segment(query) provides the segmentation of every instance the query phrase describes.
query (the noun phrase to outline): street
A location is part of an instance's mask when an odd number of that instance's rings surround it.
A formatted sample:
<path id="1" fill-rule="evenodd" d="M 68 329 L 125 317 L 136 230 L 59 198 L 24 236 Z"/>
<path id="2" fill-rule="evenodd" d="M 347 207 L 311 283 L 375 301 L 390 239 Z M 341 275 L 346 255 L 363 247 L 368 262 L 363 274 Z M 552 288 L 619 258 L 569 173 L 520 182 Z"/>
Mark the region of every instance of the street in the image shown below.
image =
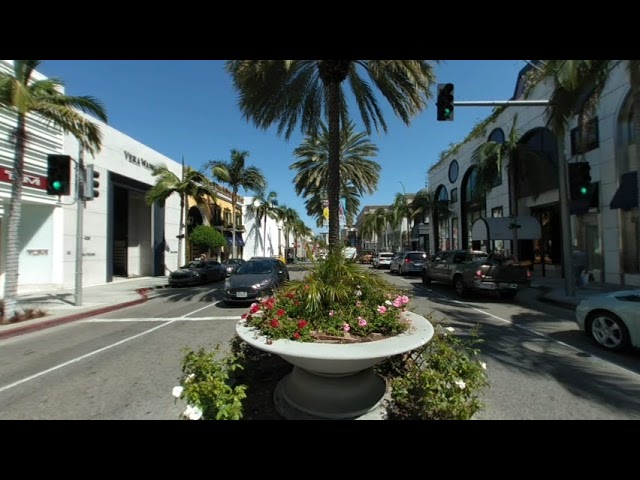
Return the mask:
<path id="1" fill-rule="evenodd" d="M 226 344 L 235 335 L 235 325 L 246 308 L 226 308 L 220 304 L 223 281 L 200 287 L 158 290 L 157 296 L 144 304 L 81 321 L 0 341 L 0 419 L 177 419 L 185 406 L 171 396 L 171 390 L 178 382 L 184 348 L 211 347 L 217 343 Z M 490 386 L 482 397 L 487 407 L 475 416 L 479 419 L 640 419 L 640 355 L 637 351 L 624 354 L 611 354 L 600 349 L 578 331 L 573 321 L 573 312 L 536 302 L 534 292 L 526 291 L 513 303 L 490 297 L 476 297 L 460 302 L 451 288 L 441 285 L 422 286 L 419 277 L 394 276 L 383 270 L 377 273 L 396 285 L 412 288 L 410 308 L 420 314 L 453 327 L 461 334 L 478 324 L 483 341 L 481 359 L 487 364 Z M 300 278 L 302 271 L 292 269 L 291 278 Z"/>

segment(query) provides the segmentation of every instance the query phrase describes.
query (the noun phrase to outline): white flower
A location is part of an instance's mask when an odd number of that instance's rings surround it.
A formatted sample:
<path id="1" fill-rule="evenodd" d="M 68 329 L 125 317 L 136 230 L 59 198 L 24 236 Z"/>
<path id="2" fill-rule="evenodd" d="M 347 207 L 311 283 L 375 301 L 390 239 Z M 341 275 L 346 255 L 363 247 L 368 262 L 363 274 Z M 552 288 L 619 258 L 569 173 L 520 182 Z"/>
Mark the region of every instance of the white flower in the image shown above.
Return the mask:
<path id="1" fill-rule="evenodd" d="M 362 296 L 362 292 L 360 290 L 356 290 L 355 293 L 356 296 Z"/>
<path id="2" fill-rule="evenodd" d="M 195 406 L 188 405 L 186 409 L 183 413 L 184 417 L 190 420 L 199 420 L 202 416 L 202 410 Z"/>
<path id="3" fill-rule="evenodd" d="M 483 369 L 486 370 L 487 367 L 485 362 L 481 361 L 479 361 L 480 364 Z"/>
<path id="4" fill-rule="evenodd" d="M 172 391 L 173 396 L 179 399 L 184 389 L 182 386 L 175 386 Z"/>
<path id="5" fill-rule="evenodd" d="M 195 378 L 195 374 L 193 373 L 191 373 L 186 377 L 185 382 L 189 382 Z"/>
<path id="6" fill-rule="evenodd" d="M 466 384 L 463 380 L 459 379 L 454 382 L 461 390 L 465 389 L 466 385 Z"/>
<path id="7" fill-rule="evenodd" d="M 390 300 L 386 300 L 385 303 L 387 305 L 392 305 L 392 302 Z"/>
<path id="8" fill-rule="evenodd" d="M 445 329 L 450 332 L 454 332 L 456 330 L 452 327 L 446 327 Z"/>

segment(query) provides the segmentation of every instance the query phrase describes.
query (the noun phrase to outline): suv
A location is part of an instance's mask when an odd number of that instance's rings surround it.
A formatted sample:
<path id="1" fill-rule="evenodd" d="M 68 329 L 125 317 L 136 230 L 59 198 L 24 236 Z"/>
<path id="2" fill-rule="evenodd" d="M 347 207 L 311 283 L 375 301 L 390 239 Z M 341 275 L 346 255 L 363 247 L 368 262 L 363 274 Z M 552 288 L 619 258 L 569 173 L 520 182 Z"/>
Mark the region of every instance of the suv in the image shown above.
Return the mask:
<path id="1" fill-rule="evenodd" d="M 393 252 L 381 252 L 373 258 L 372 264 L 374 268 L 378 269 L 385 268 L 389 268 L 391 260 L 394 256 Z"/>
<path id="2" fill-rule="evenodd" d="M 405 252 L 399 252 L 391 261 L 389 266 L 390 272 L 403 275 L 421 274 L 423 264 L 427 259 L 427 254 L 423 251 L 407 251 Z"/>

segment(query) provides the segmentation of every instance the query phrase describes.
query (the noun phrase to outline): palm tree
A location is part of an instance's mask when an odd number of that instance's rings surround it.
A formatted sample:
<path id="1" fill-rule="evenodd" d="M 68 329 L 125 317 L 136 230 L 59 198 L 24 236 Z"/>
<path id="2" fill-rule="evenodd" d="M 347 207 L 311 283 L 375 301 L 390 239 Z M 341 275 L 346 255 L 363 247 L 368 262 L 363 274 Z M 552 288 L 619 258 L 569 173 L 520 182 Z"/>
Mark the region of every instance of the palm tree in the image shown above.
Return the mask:
<path id="1" fill-rule="evenodd" d="M 155 166 L 152 172 L 153 176 L 157 177 L 156 183 L 145 195 L 145 201 L 148 206 L 152 206 L 155 202 L 159 202 L 160 206 L 164 206 L 166 199 L 175 193 L 179 195 L 180 199 L 179 237 L 178 250 L 178 266 L 182 260 L 182 242 L 184 238 L 186 246 L 186 237 L 184 233 L 184 224 L 185 208 L 187 204 L 187 198 L 191 197 L 195 199 L 197 203 L 202 203 L 207 195 L 214 201 L 216 197 L 216 193 L 213 185 L 205 174 L 190 167 L 186 167 L 183 172 L 182 179 L 167 167 L 163 165 L 161 166 Z"/>
<path id="2" fill-rule="evenodd" d="M 281 214 L 278 205 L 277 193 L 274 191 L 270 191 L 267 195 L 262 190 L 254 199 L 253 204 L 248 206 L 247 210 L 254 215 L 257 224 L 259 225 L 262 220 L 264 220 L 263 247 L 263 256 L 266 256 L 267 217 L 277 220 Z"/>
<path id="3" fill-rule="evenodd" d="M 299 219 L 295 221 L 293 228 L 294 238 L 294 258 L 297 259 L 298 257 L 298 240 L 300 237 L 305 238 L 309 238 L 314 232 L 305 224 L 303 220 Z"/>
<path id="4" fill-rule="evenodd" d="M 395 224 L 398 225 L 403 218 L 406 218 L 407 222 L 407 248 L 410 248 L 410 232 L 412 228 L 412 219 L 414 218 L 415 210 L 413 206 L 412 201 L 408 199 L 408 195 L 405 193 L 396 193 L 394 201 L 392 205 L 392 210 L 396 220 Z"/>
<path id="5" fill-rule="evenodd" d="M 81 149 L 95 154 L 101 150 L 102 138 L 99 126 L 82 115 L 81 112 L 88 113 L 106 123 L 107 115 L 104 107 L 96 98 L 89 96 L 67 96 L 62 93 L 64 85 L 61 80 L 53 78 L 35 81 L 32 77 L 41 60 L 15 60 L 12 73 L 0 73 L 0 106 L 17 116 L 16 127 L 10 140 L 14 145 L 14 163 L 12 169 L 12 186 L 8 212 L 6 256 L 5 261 L 6 270 L 4 298 L 4 315 L 7 320 L 15 316 L 17 299 L 20 248 L 19 243 L 19 230 L 21 215 L 25 153 L 29 137 L 27 130 L 27 119 L 34 114 L 50 122 L 54 126 L 72 135 L 78 140 Z"/>
<path id="6" fill-rule="evenodd" d="M 233 211 L 232 234 L 232 258 L 236 258 L 237 254 L 236 243 L 236 215 L 237 195 L 239 188 L 256 192 L 260 192 L 266 188 L 266 180 L 260 169 L 254 166 L 245 166 L 249 152 L 232 149 L 230 162 L 221 161 L 217 160 L 209 162 L 206 167 L 211 168 L 213 177 L 217 180 L 230 186 L 232 191 L 232 207 Z"/>
<path id="7" fill-rule="evenodd" d="M 258 128 L 265 129 L 276 123 L 278 134 L 283 134 L 287 140 L 299 123 L 303 134 L 316 136 L 324 119 L 328 122 L 329 149 L 327 190 L 329 206 L 329 250 L 339 250 L 339 202 L 341 181 L 340 176 L 340 127 L 349 123 L 345 83 L 350 87 L 367 133 L 371 133 L 373 126 L 386 132 L 387 126 L 372 85 L 381 92 L 397 116 L 408 125 L 413 117 L 422 112 L 427 104 L 435 78 L 431 64 L 424 60 L 231 60 L 225 65 L 232 76 L 234 86 L 239 93 L 239 103 L 243 116 L 254 123 Z M 361 74 L 367 73 L 369 82 Z"/>
<path id="8" fill-rule="evenodd" d="M 283 226 L 285 238 L 285 251 L 289 250 L 289 239 L 290 235 L 293 231 L 295 224 L 300 218 L 298 212 L 294 209 L 285 205 L 281 205 L 279 209 L 279 219 L 283 222 Z"/>
<path id="9" fill-rule="evenodd" d="M 341 196 L 344 200 L 346 205 L 346 219 L 348 224 L 352 224 L 360 209 L 360 196 L 353 185 L 346 185 L 344 190 L 341 191 Z M 326 190 L 315 195 L 305 198 L 305 205 L 307 214 L 312 217 L 315 217 L 317 226 L 320 227 L 323 225 L 323 214 L 325 206 L 324 203 L 327 197 Z"/>

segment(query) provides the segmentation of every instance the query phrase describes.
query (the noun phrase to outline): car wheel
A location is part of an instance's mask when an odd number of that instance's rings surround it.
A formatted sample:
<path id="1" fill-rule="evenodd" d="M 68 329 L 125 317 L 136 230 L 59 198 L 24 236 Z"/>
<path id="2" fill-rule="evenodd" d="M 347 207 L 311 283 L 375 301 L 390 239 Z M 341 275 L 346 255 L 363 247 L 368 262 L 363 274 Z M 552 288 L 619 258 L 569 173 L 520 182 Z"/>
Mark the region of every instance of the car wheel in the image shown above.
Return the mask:
<path id="1" fill-rule="evenodd" d="M 431 283 L 431 279 L 426 270 L 423 270 L 422 273 L 422 281 L 423 285 L 430 285 Z"/>
<path id="2" fill-rule="evenodd" d="M 597 311 L 590 314 L 588 321 L 588 331 L 591 337 L 602 347 L 610 351 L 622 351 L 628 348 L 630 344 L 630 338 L 628 330 L 623 321 L 616 315 L 607 311 Z"/>
<path id="3" fill-rule="evenodd" d="M 457 275 L 454 279 L 454 285 L 457 295 L 462 298 L 466 296 L 467 289 L 465 287 L 463 279 L 461 275 Z"/>

